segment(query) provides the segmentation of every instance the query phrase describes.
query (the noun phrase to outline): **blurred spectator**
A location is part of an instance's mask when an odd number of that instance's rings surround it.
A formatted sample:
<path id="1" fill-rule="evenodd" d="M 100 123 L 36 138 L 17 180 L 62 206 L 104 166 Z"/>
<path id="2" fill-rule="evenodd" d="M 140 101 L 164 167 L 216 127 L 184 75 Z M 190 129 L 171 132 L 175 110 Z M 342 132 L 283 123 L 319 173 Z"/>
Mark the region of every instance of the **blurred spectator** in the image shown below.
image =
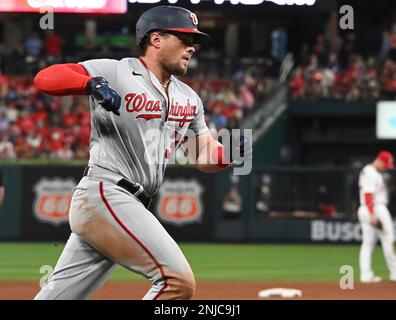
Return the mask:
<path id="1" fill-rule="evenodd" d="M 40 147 L 43 141 L 43 137 L 39 134 L 37 129 L 36 128 L 27 134 L 26 140 L 29 147 L 32 151 L 33 158 L 34 157 L 38 157 L 40 152 Z"/>
<path id="2" fill-rule="evenodd" d="M 273 58 L 277 60 L 277 62 L 281 62 L 287 53 L 288 39 L 287 33 L 284 27 L 278 26 L 280 27 L 275 28 L 271 33 L 271 54 Z"/>
<path id="3" fill-rule="evenodd" d="M 225 196 L 224 196 L 222 205 L 223 213 L 224 217 L 229 218 L 237 218 L 241 212 L 243 203 L 241 195 L 239 189 L 239 183 L 240 181 L 238 176 L 234 175 L 230 175 L 230 186 L 228 191 Z"/>
<path id="4" fill-rule="evenodd" d="M 341 70 L 341 64 L 339 60 L 336 52 L 330 52 L 328 58 L 327 64 L 327 68 L 328 68 L 334 72 L 335 73 L 336 73 Z"/>
<path id="5" fill-rule="evenodd" d="M 356 37 L 357 36 L 353 33 L 349 33 L 346 38 L 346 40 L 343 46 L 342 47 L 342 55 L 344 59 L 344 63 L 346 64 L 358 51 Z"/>
<path id="6" fill-rule="evenodd" d="M 241 105 L 242 109 L 247 110 L 252 110 L 255 104 L 255 99 L 253 95 L 249 89 L 247 84 L 243 84 L 243 85 L 239 87 L 239 92 L 238 97 L 241 103 Z"/>
<path id="7" fill-rule="evenodd" d="M 323 35 L 319 35 L 316 39 L 316 41 L 313 48 L 313 54 L 318 58 L 318 62 L 320 66 L 325 66 L 327 61 L 328 51 L 327 45 L 325 39 Z"/>
<path id="8" fill-rule="evenodd" d="M 361 95 L 361 93 L 358 87 L 357 86 L 353 86 L 346 96 L 346 100 L 349 101 L 358 101 L 360 99 Z"/>
<path id="9" fill-rule="evenodd" d="M 10 122 L 6 116 L 5 111 L 0 111 L 0 136 L 4 135 L 7 131 L 9 127 L 10 123 Z"/>
<path id="10" fill-rule="evenodd" d="M 291 87 L 291 91 L 293 98 L 297 99 L 301 99 L 305 97 L 305 82 L 303 74 L 303 68 L 300 66 L 295 69 L 294 74 L 290 82 Z"/>
<path id="11" fill-rule="evenodd" d="M 0 142 L 0 159 L 15 159 L 16 157 L 16 153 L 15 153 L 13 144 L 9 141 L 9 139 L 8 135 L 2 135 Z"/>
<path id="12" fill-rule="evenodd" d="M 36 32 L 32 32 L 30 36 L 26 39 L 25 45 L 25 49 L 27 54 L 27 62 L 31 61 L 31 59 L 37 59 L 41 52 L 43 45 L 43 43 L 39 36 L 40 35 Z"/>
<path id="13" fill-rule="evenodd" d="M 18 137 L 14 143 L 14 149 L 16 154 L 18 158 L 25 158 L 25 159 L 34 157 L 33 156 L 33 151 L 30 147 L 27 141 L 26 136 L 27 135 L 22 135 Z"/>
<path id="14" fill-rule="evenodd" d="M 71 143 L 69 142 L 70 143 L 66 143 L 62 148 L 58 149 L 56 153 L 56 157 L 62 159 L 71 159 L 74 157 L 74 153 L 71 147 Z"/>
<path id="15" fill-rule="evenodd" d="M 393 28 L 389 37 L 389 54 L 388 56 L 391 61 L 396 62 L 396 27 L 393 27 Z"/>
<path id="16" fill-rule="evenodd" d="M 380 59 L 383 61 L 387 58 L 390 50 L 390 33 L 386 30 L 384 31 L 383 32 L 381 49 L 379 55 Z"/>
<path id="17" fill-rule="evenodd" d="M 22 134 L 26 134 L 33 130 L 35 126 L 35 125 L 28 111 L 22 111 L 17 121 L 17 124 L 21 130 Z"/>
<path id="18" fill-rule="evenodd" d="M 8 103 L 4 109 L 5 110 L 4 112 L 7 118 L 10 122 L 14 122 L 16 121 L 18 117 L 18 113 L 19 113 L 16 107 L 16 104 L 14 103 Z"/>
<path id="19" fill-rule="evenodd" d="M 14 121 L 10 126 L 8 131 L 9 139 L 10 142 L 15 143 L 22 135 L 22 133 L 20 128 Z"/>
<path id="20" fill-rule="evenodd" d="M 50 63 L 55 63 L 60 62 L 62 53 L 62 48 L 63 40 L 61 36 L 53 31 L 53 30 L 49 29 L 47 32 L 45 39 L 45 49 L 49 64 Z"/>

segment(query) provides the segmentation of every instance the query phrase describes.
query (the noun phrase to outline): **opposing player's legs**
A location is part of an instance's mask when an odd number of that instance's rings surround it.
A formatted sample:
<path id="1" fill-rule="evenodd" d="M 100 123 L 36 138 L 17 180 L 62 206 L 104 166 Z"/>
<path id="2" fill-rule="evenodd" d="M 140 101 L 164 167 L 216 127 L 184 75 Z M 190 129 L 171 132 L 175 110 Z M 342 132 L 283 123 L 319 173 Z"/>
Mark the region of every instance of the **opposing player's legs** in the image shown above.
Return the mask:
<path id="1" fill-rule="evenodd" d="M 115 184 L 96 180 L 85 176 L 79 186 L 87 191 L 79 193 L 74 204 L 75 210 L 71 210 L 70 219 L 71 229 L 98 251 L 115 262 L 135 272 L 143 275 L 152 281 L 152 287 L 143 299 L 186 299 L 191 298 L 195 290 L 195 280 L 191 269 L 179 247 L 162 226 L 152 213 L 147 210 L 139 201 L 128 192 Z"/>
<path id="2" fill-rule="evenodd" d="M 381 222 L 383 227 L 383 231 L 378 231 L 378 236 L 381 242 L 385 259 L 388 269 L 390 273 L 390 279 L 396 282 L 396 258 L 394 250 L 394 232 L 393 223 L 389 210 L 384 206 L 378 206 L 376 210 L 378 218 Z"/>
<path id="3" fill-rule="evenodd" d="M 57 299 L 64 300 L 85 299 L 89 298 L 91 294 L 101 286 L 111 273 L 116 264 L 102 255 L 86 243 L 77 235 L 72 233 L 58 261 L 53 274 L 45 284 L 35 298 L 37 300 L 52 300 Z"/>
<path id="4" fill-rule="evenodd" d="M 377 237 L 376 232 L 374 227 L 370 225 L 370 217 L 367 208 L 361 206 L 358 211 L 359 220 L 361 224 L 362 234 L 362 242 L 360 250 L 359 260 L 360 272 L 360 280 L 363 282 L 371 282 L 375 281 L 375 277 L 374 273 L 372 269 L 372 254 L 375 247 L 377 241 Z"/>

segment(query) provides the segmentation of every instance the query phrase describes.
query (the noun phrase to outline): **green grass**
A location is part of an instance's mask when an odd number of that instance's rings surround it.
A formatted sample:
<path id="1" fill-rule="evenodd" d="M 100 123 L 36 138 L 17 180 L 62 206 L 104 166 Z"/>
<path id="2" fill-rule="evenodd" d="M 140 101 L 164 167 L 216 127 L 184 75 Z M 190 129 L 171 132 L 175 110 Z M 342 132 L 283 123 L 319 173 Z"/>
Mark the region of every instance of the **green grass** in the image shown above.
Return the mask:
<path id="1" fill-rule="evenodd" d="M 182 249 L 191 265 L 197 280 L 247 280 L 264 281 L 268 280 L 285 281 L 338 281 L 340 277 L 339 269 L 343 265 L 351 265 L 354 269 L 356 280 L 359 275 L 358 261 L 359 251 L 359 245 L 279 245 L 257 244 L 181 244 Z M 38 280 L 44 275 L 39 272 L 41 265 L 50 265 L 54 266 L 63 248 L 63 244 L 43 243 L 28 244 L 22 243 L 0 243 L 0 280 Z M 375 272 L 386 279 L 388 275 L 381 248 L 377 247 L 374 253 L 373 264 Z M 111 280 L 138 280 L 144 278 L 120 267 L 112 275 Z"/>

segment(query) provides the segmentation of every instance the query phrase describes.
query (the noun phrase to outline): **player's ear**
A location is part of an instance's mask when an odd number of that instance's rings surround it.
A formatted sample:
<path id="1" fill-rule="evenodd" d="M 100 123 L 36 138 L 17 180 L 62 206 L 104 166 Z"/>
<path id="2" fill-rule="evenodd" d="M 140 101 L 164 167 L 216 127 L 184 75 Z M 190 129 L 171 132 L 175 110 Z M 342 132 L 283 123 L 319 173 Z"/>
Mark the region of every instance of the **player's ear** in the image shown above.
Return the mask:
<path id="1" fill-rule="evenodd" d="M 160 48 L 161 38 L 161 37 L 160 33 L 156 32 L 152 32 L 150 36 L 150 45 L 158 49 Z"/>

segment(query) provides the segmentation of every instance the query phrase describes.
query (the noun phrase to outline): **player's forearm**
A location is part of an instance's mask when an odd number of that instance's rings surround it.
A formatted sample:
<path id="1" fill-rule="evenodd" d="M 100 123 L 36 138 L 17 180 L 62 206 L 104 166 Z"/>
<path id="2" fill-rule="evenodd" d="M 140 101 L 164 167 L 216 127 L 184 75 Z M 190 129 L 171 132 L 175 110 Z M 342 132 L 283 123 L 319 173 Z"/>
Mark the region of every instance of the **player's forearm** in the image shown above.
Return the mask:
<path id="1" fill-rule="evenodd" d="M 76 64 L 56 64 L 40 71 L 36 76 L 34 80 L 34 84 L 39 90 L 51 95 L 80 95 L 87 94 L 86 88 L 88 83 L 92 78 L 87 72 L 83 66 Z"/>
<path id="2" fill-rule="evenodd" d="M 196 168 L 201 171 L 207 173 L 213 173 L 222 171 L 226 169 L 230 165 L 230 161 L 225 157 L 224 153 L 224 149 L 222 145 L 217 140 L 212 140 L 210 144 L 209 142 L 205 147 L 200 150 L 196 163 Z"/>
<path id="3" fill-rule="evenodd" d="M 372 215 L 374 215 L 374 203 L 373 194 L 371 193 L 365 193 L 364 196 L 365 204 L 368 209 L 369 213 Z"/>

